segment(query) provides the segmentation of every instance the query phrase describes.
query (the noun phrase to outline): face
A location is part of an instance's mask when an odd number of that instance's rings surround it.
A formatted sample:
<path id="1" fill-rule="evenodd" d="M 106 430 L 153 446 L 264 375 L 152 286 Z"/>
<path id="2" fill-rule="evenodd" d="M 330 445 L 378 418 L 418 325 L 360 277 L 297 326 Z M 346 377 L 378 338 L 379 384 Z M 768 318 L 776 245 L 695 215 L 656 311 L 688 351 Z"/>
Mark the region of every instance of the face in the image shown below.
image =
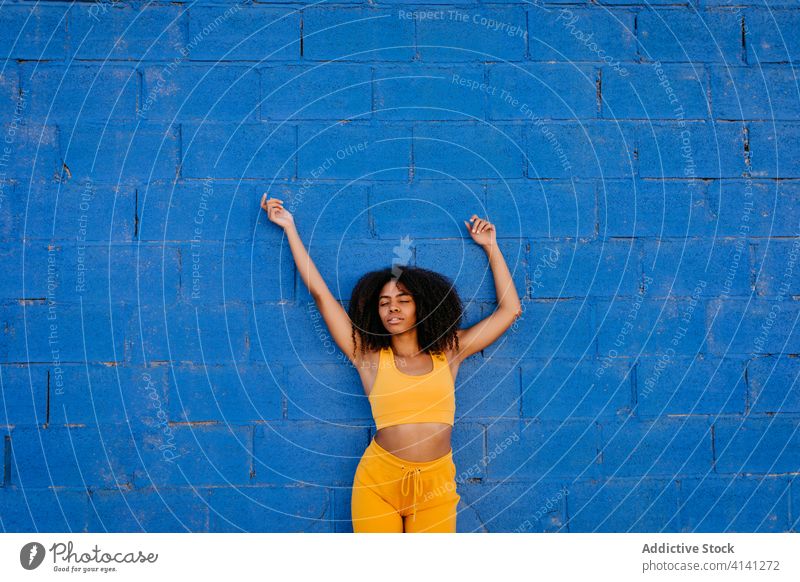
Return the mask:
<path id="1" fill-rule="evenodd" d="M 387 331 L 392 334 L 404 332 L 412 328 L 416 322 L 416 309 L 413 297 L 402 285 L 398 286 L 395 280 L 391 280 L 385 284 L 380 293 L 378 305 L 379 315 Z"/>

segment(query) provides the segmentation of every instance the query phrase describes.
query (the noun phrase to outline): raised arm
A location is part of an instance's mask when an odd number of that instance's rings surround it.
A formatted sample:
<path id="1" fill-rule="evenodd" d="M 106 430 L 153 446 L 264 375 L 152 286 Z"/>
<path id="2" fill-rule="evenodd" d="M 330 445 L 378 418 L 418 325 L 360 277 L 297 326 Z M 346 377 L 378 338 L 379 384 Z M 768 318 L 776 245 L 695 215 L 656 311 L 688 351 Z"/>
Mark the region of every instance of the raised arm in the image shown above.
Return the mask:
<path id="1" fill-rule="evenodd" d="M 493 275 L 498 305 L 492 314 L 470 327 L 458 331 L 460 349 L 456 357 L 462 361 L 492 344 L 508 329 L 522 312 L 520 300 L 509 269 L 496 241 L 496 231 L 494 225 L 473 215 L 471 219 L 472 225 L 465 222 L 472 238 L 486 252 Z"/>
<path id="2" fill-rule="evenodd" d="M 307 251 L 300 237 L 291 214 L 283 208 L 283 201 L 275 198 L 267 199 L 267 194 L 263 194 L 261 206 L 266 211 L 270 220 L 283 228 L 288 240 L 297 270 L 308 289 L 318 308 L 335 342 L 352 363 L 356 363 L 353 355 L 356 351 L 355 358 L 359 358 L 357 338 L 355 344 L 352 335 L 351 321 L 347 313 L 330 291 Z"/>

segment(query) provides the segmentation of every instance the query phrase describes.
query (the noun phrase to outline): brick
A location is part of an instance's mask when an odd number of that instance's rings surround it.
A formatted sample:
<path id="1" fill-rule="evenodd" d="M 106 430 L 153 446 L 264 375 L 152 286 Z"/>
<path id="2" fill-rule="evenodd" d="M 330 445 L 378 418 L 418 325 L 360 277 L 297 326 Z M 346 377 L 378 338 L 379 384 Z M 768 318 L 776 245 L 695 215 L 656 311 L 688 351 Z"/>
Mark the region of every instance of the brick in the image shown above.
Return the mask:
<path id="1" fill-rule="evenodd" d="M 484 358 L 467 358 L 459 367 L 456 380 L 456 422 L 481 418 L 492 419 L 504 417 L 518 418 L 520 409 L 520 383 L 519 370 L 515 360 L 499 358 L 484 359 Z"/>
<path id="2" fill-rule="evenodd" d="M 2 106 L 0 109 L 0 120 L 5 121 L 9 121 L 15 118 L 21 118 L 25 113 L 28 108 L 27 96 L 20 92 L 19 75 L 16 68 L 7 66 L 0 74 L 0 103 Z"/>
<path id="3" fill-rule="evenodd" d="M 274 258 L 274 250 L 261 245 L 254 247 L 233 242 L 201 241 L 178 246 L 181 300 L 192 305 L 215 304 L 230 301 L 279 301 L 293 298 L 294 278 L 294 263 L 288 257 L 272 267 L 266 267 Z M 263 272 L 267 268 L 270 276 L 264 277 Z"/>
<path id="4" fill-rule="evenodd" d="M 13 179 L 21 184 L 30 184 L 36 182 L 52 181 L 61 175 L 63 166 L 59 141 L 59 128 L 53 125 L 43 125 L 32 123 L 16 124 L 12 121 L 2 124 L 1 130 L 4 137 L 3 155 L 8 158 L 8 162 L 4 163 L 8 168 L 3 180 Z M 21 194 L 28 191 L 16 186 L 15 191 Z"/>
<path id="5" fill-rule="evenodd" d="M 247 240 L 252 237 L 259 217 L 260 200 L 250 184 L 209 179 L 205 180 L 180 180 L 176 182 L 154 181 L 136 190 L 138 223 L 137 241 L 218 241 Z M 229 221 L 229 214 L 238 218 Z"/>
<path id="6" fill-rule="evenodd" d="M 732 9 L 708 10 L 700 12 L 666 8 L 638 13 L 637 36 L 640 43 L 639 50 L 642 57 L 648 61 L 681 62 L 721 62 L 731 64 L 741 63 L 743 51 L 741 40 L 742 30 L 741 15 Z"/>
<path id="7" fill-rule="evenodd" d="M 209 509 L 205 501 L 194 487 L 168 489 L 123 491 L 94 491 L 91 496 L 92 510 L 89 514 L 88 532 L 151 533 L 196 532 L 206 532 L 209 518 Z"/>
<path id="8" fill-rule="evenodd" d="M 797 377 L 800 372 L 800 361 L 796 358 L 759 357 L 751 359 L 747 365 L 749 392 L 748 396 L 749 410 L 754 413 L 793 413 L 800 412 L 800 384 Z"/>
<path id="9" fill-rule="evenodd" d="M 0 216 L 0 238 L 18 240 L 24 230 L 26 239 L 42 239 L 50 241 L 69 241 L 81 243 L 112 242 L 129 242 L 133 240 L 136 224 L 136 188 L 128 185 L 105 184 L 87 180 L 83 181 L 69 181 L 55 185 L 48 183 L 34 183 L 17 186 L 5 211 Z"/>
<path id="10" fill-rule="evenodd" d="M 524 10 L 520 7 L 498 8 L 482 7 L 478 9 L 450 9 L 441 11 L 441 18 L 432 19 L 416 19 L 416 33 L 418 50 L 422 61 L 517 61 L 525 59 L 526 49 L 526 19 Z"/>
<path id="11" fill-rule="evenodd" d="M 736 476 L 729 478 L 713 476 L 708 476 L 702 479 L 681 479 L 680 484 L 680 511 L 681 531 L 697 533 L 736 532 L 746 533 L 767 532 L 786 532 L 788 527 L 788 482 L 786 478 Z"/>
<path id="12" fill-rule="evenodd" d="M 625 64 L 627 75 L 621 75 L 613 67 L 603 66 L 601 70 L 602 110 L 602 117 L 612 119 L 705 119 L 709 117 L 709 110 L 707 100 L 707 82 L 704 71 L 701 67 L 690 65 L 654 64 Z"/>
<path id="13" fill-rule="evenodd" d="M 106 305 L 99 306 L 88 303 L 82 306 L 71 304 L 59 304 L 56 299 L 55 304 L 37 301 L 25 305 L 5 303 L 0 308 L 0 317 L 2 322 L 4 350 L 0 354 L 6 362 L 51 362 L 56 355 L 61 362 L 78 362 L 91 361 L 118 362 L 124 360 L 126 352 L 125 327 L 131 313 L 130 306 Z"/>
<path id="14" fill-rule="evenodd" d="M 715 118 L 737 120 L 799 120 L 800 116 L 796 107 L 797 96 L 794 75 L 782 67 L 765 66 L 757 69 L 741 67 L 729 67 L 715 66 L 710 68 L 712 104 Z"/>
<path id="15" fill-rule="evenodd" d="M 75 59 L 87 60 L 124 59 L 137 60 L 163 60 L 181 58 L 180 48 L 187 46 L 186 29 L 188 16 L 183 8 L 178 6 L 152 6 L 138 7 L 98 3 L 89 5 L 77 4 L 70 7 L 69 17 L 70 27 L 70 55 Z"/>
<path id="16" fill-rule="evenodd" d="M 312 180 L 304 180 L 298 183 L 276 183 L 269 188 L 269 195 L 282 200 L 286 209 L 293 214 L 296 227 L 307 247 L 316 247 L 320 241 L 342 243 L 349 246 L 346 240 L 359 241 L 371 237 L 371 192 L 366 186 L 355 183 L 329 183 Z M 261 211 L 258 221 L 268 221 L 264 229 L 280 231 L 279 227 L 269 222 L 265 212 Z M 253 203 L 259 203 L 265 189 L 257 189 L 257 193 L 249 203 L 251 212 Z M 252 228 L 248 238 L 252 237 Z"/>
<path id="17" fill-rule="evenodd" d="M 168 381 L 169 368 L 163 365 L 150 367 L 80 363 L 82 364 L 49 365 L 49 426 L 76 424 L 101 427 L 110 424 L 128 424 L 139 430 L 162 428 L 167 421 Z"/>
<path id="18" fill-rule="evenodd" d="M 334 426 L 306 421 L 291 421 L 256 427 L 254 444 L 254 470 L 253 483 L 288 485 L 328 485 L 351 486 L 360 458 L 369 443 L 367 428 Z"/>
<path id="19" fill-rule="evenodd" d="M 26 63 L 20 66 L 25 88 L 30 99 L 26 107 L 28 115 L 51 122 L 95 121 L 99 122 L 132 120 L 136 117 L 139 83 L 138 73 L 134 67 L 113 65 L 89 66 L 74 65 L 66 68 L 62 66 L 37 63 Z"/>
<path id="20" fill-rule="evenodd" d="M 298 65 L 270 66 L 259 69 L 260 79 L 260 115 L 262 120 L 314 120 L 369 119 L 372 112 L 372 69 L 367 65 L 331 62 L 312 66 Z"/>
<path id="21" fill-rule="evenodd" d="M 437 237 L 450 238 L 461 238 L 468 234 L 463 221 L 470 219 L 469 208 L 474 209 L 474 213 L 480 214 L 486 207 L 484 188 L 481 183 L 467 183 L 455 184 L 434 180 L 421 180 L 411 183 L 388 183 L 371 189 L 369 195 L 369 211 L 370 219 L 377 237 L 383 239 L 397 240 L 405 236 L 412 236 L 416 233 L 437 232 Z M 497 238 L 513 236 L 509 230 L 497 225 Z M 497 221 L 502 220 L 502 214 L 496 213 Z M 413 232 L 409 227 L 413 224 Z"/>
<path id="22" fill-rule="evenodd" d="M 717 473 L 752 474 L 762 475 L 794 472 L 800 461 L 798 419 L 789 417 L 752 417 L 748 418 L 716 418 L 714 435 L 716 460 L 715 467 Z"/>
<path id="23" fill-rule="evenodd" d="M 647 178 L 679 178 L 683 179 L 706 178 L 741 177 L 744 170 L 744 139 L 741 125 L 733 123 L 712 123 L 703 121 L 689 122 L 656 122 L 647 127 L 637 127 L 637 141 L 639 153 L 639 176 Z"/>
<path id="24" fill-rule="evenodd" d="M 300 57 L 300 46 L 301 14 L 296 9 L 254 6 L 235 6 L 194 6 L 189 9 L 188 40 L 186 47 L 188 58 L 195 60 L 251 60 L 260 62 L 264 60 L 294 60 Z"/>
<path id="25" fill-rule="evenodd" d="M 132 484 L 137 452 L 134 444 L 130 438 L 129 427 L 122 425 L 108 425 L 101 427 L 84 427 L 79 425 L 65 428 L 29 429 L 15 429 L 11 438 L 12 464 L 16 471 L 11 480 L 14 485 L 27 489 L 63 486 L 78 488 L 82 487 L 115 488 Z"/>
<path id="26" fill-rule="evenodd" d="M 712 442 L 710 426 L 705 418 L 677 418 L 661 417 L 649 421 L 632 418 L 603 424 L 601 428 L 602 435 L 601 468 L 603 475 L 611 477 L 671 477 L 679 475 L 690 475 L 710 471 L 712 466 Z"/>
<path id="27" fill-rule="evenodd" d="M 596 82 L 598 75 L 594 67 L 560 63 L 550 64 L 536 64 L 520 66 L 504 64 L 487 64 L 487 79 L 492 92 L 487 95 L 487 115 L 489 119 L 508 120 L 531 120 L 541 117 L 552 119 L 591 119 L 597 117 L 598 104 Z"/>
<path id="28" fill-rule="evenodd" d="M 231 302 L 223 305 L 204 305 L 202 311 L 197 305 L 177 304 L 168 309 L 156 303 L 141 305 L 126 322 L 127 361 L 140 364 L 145 356 L 148 361 L 164 361 L 215 364 L 247 361 L 250 353 L 251 332 L 247 311 L 243 305 Z"/>
<path id="29" fill-rule="evenodd" d="M 798 15 L 794 3 L 789 10 L 774 9 L 771 3 L 766 10 L 764 5 L 744 10 L 745 32 L 745 40 L 748 63 L 757 66 L 767 63 L 784 63 L 796 61 L 800 55 L 800 42 L 794 33 L 800 26 L 800 15 Z"/>
<path id="30" fill-rule="evenodd" d="M 795 477 L 790 478 L 791 485 L 790 502 L 790 527 L 789 531 L 796 532 L 800 529 L 800 511 L 796 508 L 800 507 L 800 481 Z"/>
<path id="31" fill-rule="evenodd" d="M 98 304 L 112 300 L 117 303 L 156 300 L 168 303 L 175 303 L 179 296 L 180 273 L 178 251 L 175 246 L 154 244 L 139 245 L 94 243 L 85 245 L 63 242 L 53 244 L 37 241 L 26 245 L 25 262 L 23 266 L 28 274 L 24 296 L 28 298 L 45 298 L 50 292 L 59 302 L 78 303 L 82 300 Z M 3 291 L 10 298 L 23 296 L 21 284 Z M 158 287 L 146 283 L 159 280 Z M 48 288 L 51 280 L 56 284 L 53 289 Z"/>
<path id="32" fill-rule="evenodd" d="M 259 72 L 250 67 L 236 66 L 226 63 L 215 63 L 211 65 L 181 64 L 177 66 L 169 64 L 145 67 L 142 72 L 142 95 L 137 117 L 149 120 L 170 122 L 181 121 L 198 121 L 207 122 L 220 121 L 251 122 L 259 119 Z"/>
<path id="33" fill-rule="evenodd" d="M 594 184 L 588 181 L 574 181 L 570 182 L 544 181 L 526 182 L 488 182 L 486 193 L 486 207 L 489 216 L 496 226 L 499 237 L 512 237 L 523 236 L 542 239 L 561 238 L 587 238 L 595 235 L 596 223 L 596 200 Z"/>
<path id="34" fill-rule="evenodd" d="M 408 120 L 460 120 L 483 119 L 485 114 L 487 98 L 485 91 L 475 89 L 469 84 L 461 83 L 484 83 L 484 68 L 480 65 L 450 66 L 435 65 L 427 63 L 417 63 L 413 65 L 375 67 L 374 75 L 374 101 L 375 117 L 381 119 Z"/>
<path id="35" fill-rule="evenodd" d="M 452 447 L 454 463 L 457 470 L 455 479 L 459 490 L 466 484 L 473 482 L 478 482 L 486 478 L 486 465 L 488 458 L 485 449 L 486 427 L 479 423 L 461 420 L 454 426 L 452 434 Z"/>
<path id="36" fill-rule="evenodd" d="M 645 244 L 643 262 L 648 273 L 654 280 L 650 290 L 653 297 L 714 297 L 724 294 L 735 296 L 745 296 L 751 293 L 748 249 L 738 241 L 715 240 L 700 240 L 666 241 Z"/>
<path id="37" fill-rule="evenodd" d="M 332 511 L 333 530 L 337 533 L 353 533 L 351 505 L 352 488 L 332 488 L 330 492 Z"/>
<path id="38" fill-rule="evenodd" d="M 524 360 L 521 367 L 522 389 L 522 416 L 545 420 L 612 418 L 630 412 L 632 389 L 628 362 L 601 362 L 589 359 L 583 360 L 565 359 L 548 359 Z"/>
<path id="39" fill-rule="evenodd" d="M 483 494 L 484 488 L 477 484 L 470 483 L 459 487 L 457 489 L 462 498 L 457 507 L 457 533 L 464 532 L 472 533 L 488 531 L 476 509 L 474 499 L 480 499 Z M 496 488 L 494 484 L 486 487 Z"/>
<path id="40" fill-rule="evenodd" d="M 253 349 L 250 350 L 249 362 L 279 361 L 285 364 L 298 363 L 299 354 L 302 353 L 302 361 L 306 363 L 329 363 L 341 365 L 350 365 L 344 354 L 336 346 L 314 303 L 309 297 L 294 304 L 256 303 L 248 315 L 248 323 L 251 330 Z M 343 309 L 347 310 L 348 305 L 344 304 Z"/>
<path id="41" fill-rule="evenodd" d="M 699 0 L 698 5 L 702 7 L 711 6 L 731 6 L 731 3 L 727 0 Z M 794 6 L 794 0 L 775 0 L 774 2 L 770 2 L 770 7 L 789 7 Z M 757 0 L 737 0 L 736 6 L 764 6 Z"/>
<path id="42" fill-rule="evenodd" d="M 284 487 L 246 487 L 234 489 L 222 488 L 208 489 L 203 496 L 209 506 L 209 532 L 213 532 L 316 533 L 332 532 L 332 509 L 330 505 L 331 490 L 318 487 L 307 487 L 288 486 Z"/>
<path id="43" fill-rule="evenodd" d="M 477 531 L 489 533 L 532 533 L 555 532 L 565 527 L 566 508 L 569 490 L 564 484 L 551 480 L 537 482 L 534 486 L 524 483 L 506 483 L 465 487 L 461 490 L 462 502 L 465 506 L 463 512 L 470 510 L 477 516 L 479 522 L 471 528 L 462 530 L 462 511 L 459 505 L 458 531 Z"/>
<path id="44" fill-rule="evenodd" d="M 538 120 L 525 126 L 526 152 L 528 165 L 527 176 L 534 179 L 553 178 L 619 178 L 633 175 L 635 143 L 632 126 L 619 122 L 553 123 Z"/>
<path id="45" fill-rule="evenodd" d="M 795 238 L 792 242 L 780 240 L 771 240 L 767 242 L 758 242 L 754 247 L 755 259 L 754 270 L 756 278 L 756 288 L 758 295 L 763 296 L 768 299 L 774 299 L 792 297 L 800 295 L 800 278 L 797 274 L 797 270 L 800 269 L 800 238 Z"/>
<path id="46" fill-rule="evenodd" d="M 646 355 L 664 355 L 668 354 L 693 356 L 704 348 L 704 330 L 707 299 L 701 298 L 693 304 L 691 299 L 661 300 L 649 297 L 649 291 L 645 290 L 644 294 L 632 299 L 616 299 L 612 303 L 600 302 L 597 307 L 598 328 L 597 333 L 598 350 L 601 355 L 616 352 L 630 357 Z"/>
<path id="47" fill-rule="evenodd" d="M 594 307 L 582 301 L 570 300 L 563 301 L 543 300 L 532 301 L 522 300 L 523 313 L 507 331 L 484 351 L 485 357 L 500 356 L 506 357 L 539 356 L 555 357 L 588 353 L 595 354 L 595 342 L 593 330 Z M 488 317 L 496 308 L 496 304 L 483 302 L 481 316 Z"/>
<path id="48" fill-rule="evenodd" d="M 487 299 L 496 300 L 496 291 L 492 272 L 486 252 L 471 241 L 456 242 L 442 241 L 430 241 L 416 249 L 416 265 L 440 273 L 452 281 L 462 301 Z M 506 261 L 519 297 L 523 296 L 525 292 L 526 262 L 526 248 L 515 240 L 497 242 Z"/>
<path id="49" fill-rule="evenodd" d="M 84 490 L 44 489 L 2 487 L 0 491 L 0 527 L 4 533 L 47 533 L 86 532 L 89 510 L 89 494 Z"/>
<path id="50" fill-rule="evenodd" d="M 748 123 L 751 167 L 751 176 L 758 177 L 791 178 L 800 177 L 800 165 L 797 154 L 800 143 L 800 123 L 794 122 L 752 122 Z"/>
<path id="51" fill-rule="evenodd" d="M 707 307 L 707 317 L 709 321 L 708 346 L 712 354 L 764 354 L 797 353 L 798 331 L 796 323 L 799 309 L 796 305 L 772 300 L 728 301 L 720 299 L 711 301 Z"/>
<path id="52" fill-rule="evenodd" d="M 505 126 L 476 124 L 470 123 L 466 124 L 432 123 L 416 124 L 414 128 L 414 176 L 438 179 L 476 179 L 481 178 L 502 179 L 519 178 L 523 176 L 524 166 L 522 133 L 518 126 Z"/>
<path id="53" fill-rule="evenodd" d="M 409 19 L 399 19 L 396 11 L 373 8 L 360 8 L 341 7 L 333 8 L 316 6 L 303 9 L 303 60 L 370 61 L 411 61 L 415 55 L 414 34 L 414 21 Z"/>
<path id="54" fill-rule="evenodd" d="M 745 362 L 736 358 L 714 359 L 679 357 L 664 358 L 649 357 L 639 358 L 636 369 L 637 398 L 635 412 L 637 416 L 658 418 L 667 415 L 714 415 L 723 414 L 740 415 L 745 413 L 747 387 L 745 377 Z"/>
<path id="55" fill-rule="evenodd" d="M 228 365 L 176 365 L 171 367 L 171 382 L 164 387 L 168 390 L 168 400 L 164 407 L 170 420 L 174 422 L 216 422 L 235 424 L 252 423 L 283 418 L 284 373 L 283 366 L 273 361 L 263 365 L 248 363 L 234 368 Z"/>
<path id="56" fill-rule="evenodd" d="M 44 424 L 47 420 L 47 409 L 48 367 L 42 365 L 17 364 L 0 367 L 2 384 L 0 386 L 0 394 L 4 403 L 3 409 L 0 413 L 0 425 L 9 425 L 31 427 Z M 52 378 L 54 386 L 56 379 Z"/>
<path id="57" fill-rule="evenodd" d="M 181 178 L 227 178 L 240 180 L 249 178 L 264 179 L 288 178 L 295 176 L 296 128 L 287 125 L 277 126 L 264 124 L 202 123 L 181 125 L 182 146 Z"/>
<path id="58" fill-rule="evenodd" d="M 54 60 L 65 58 L 67 50 L 66 32 L 67 28 L 67 10 L 66 6 L 37 5 L 19 5 L 7 6 L 0 17 L 0 53 L 7 59 Z"/>
<path id="59" fill-rule="evenodd" d="M 584 480 L 569 486 L 570 494 L 567 498 L 569 520 L 567 526 L 569 533 L 670 532 L 678 532 L 678 492 L 674 481 L 670 479 L 640 478 L 613 478 L 600 482 Z"/>
<path id="60" fill-rule="evenodd" d="M 345 420 L 357 421 L 365 427 L 373 424 L 370 406 L 358 370 L 342 355 L 341 361 L 335 364 L 325 363 L 307 363 L 298 356 L 291 362 L 287 362 L 285 378 L 279 386 L 281 395 L 287 400 L 287 418 L 291 420 L 312 420 L 316 421 Z M 328 353 L 337 347 L 333 344 L 322 348 Z M 272 390 L 277 391 L 279 387 L 273 386 Z"/>
<path id="61" fill-rule="evenodd" d="M 119 124 L 97 125 L 90 123 L 81 123 L 69 132 L 59 131 L 60 140 L 65 164 L 64 174 L 75 180 L 105 181 L 119 183 L 132 183 L 138 180 L 165 179 L 175 179 L 177 170 L 179 150 L 179 128 L 175 126 L 148 124 Z"/>
<path id="62" fill-rule="evenodd" d="M 562 242 L 554 242 L 532 246 L 529 261 L 528 278 L 531 297 L 553 298 L 607 296 L 632 296 L 637 294 L 642 283 L 640 245 L 634 241 L 590 242 L 574 241 Z"/>
<path id="63" fill-rule="evenodd" d="M 579 61 L 602 62 L 604 58 L 608 58 L 622 69 L 628 65 L 624 62 L 636 59 L 636 45 L 634 17 L 633 12 L 604 9 L 600 11 L 569 6 L 556 9 L 544 10 L 540 7 L 533 7 L 528 10 L 528 52 L 530 60 L 543 61 Z"/>
<path id="64" fill-rule="evenodd" d="M 708 189 L 709 205 L 717 217 L 716 224 L 716 236 L 729 236 L 784 237 L 796 236 L 800 222 L 800 209 L 794 202 L 800 194 L 800 184 L 792 181 L 726 180 L 712 183 Z"/>
<path id="65" fill-rule="evenodd" d="M 319 180 L 349 179 L 370 180 L 405 180 L 410 175 L 411 155 L 411 128 L 399 125 L 337 123 L 333 125 L 302 125 L 298 131 L 297 162 L 297 178 Z"/>
<path id="66" fill-rule="evenodd" d="M 142 463 L 136 464 L 135 485 L 137 489 L 148 487 L 198 486 L 213 485 L 233 487 L 249 484 L 252 478 L 253 427 L 245 426 L 224 425 L 176 426 L 160 427 L 135 435 L 135 441 Z"/>
<path id="67" fill-rule="evenodd" d="M 598 190 L 598 216 L 600 237 L 657 237 L 661 239 L 671 237 L 711 236 L 715 227 L 715 207 L 707 199 L 707 185 L 700 181 L 658 181 L 640 180 L 632 181 L 604 180 Z"/>
<path id="68" fill-rule="evenodd" d="M 515 423 L 509 422 L 494 422 L 488 429 L 487 452 L 487 472 L 490 479 L 508 482 L 571 476 L 597 477 L 597 434 L 595 425 L 590 421 L 577 421 L 551 422 L 529 421 Z"/>

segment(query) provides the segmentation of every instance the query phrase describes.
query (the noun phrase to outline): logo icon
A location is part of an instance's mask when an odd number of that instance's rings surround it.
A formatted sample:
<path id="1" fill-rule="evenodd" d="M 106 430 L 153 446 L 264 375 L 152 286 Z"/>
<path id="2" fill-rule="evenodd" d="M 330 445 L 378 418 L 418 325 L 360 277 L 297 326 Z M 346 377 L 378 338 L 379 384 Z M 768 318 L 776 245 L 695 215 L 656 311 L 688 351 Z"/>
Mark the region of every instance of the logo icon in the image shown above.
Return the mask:
<path id="1" fill-rule="evenodd" d="M 40 566 L 45 557 L 45 549 L 42 544 L 35 542 L 30 542 L 23 546 L 20 552 L 20 562 L 23 568 L 27 570 L 33 570 Z"/>

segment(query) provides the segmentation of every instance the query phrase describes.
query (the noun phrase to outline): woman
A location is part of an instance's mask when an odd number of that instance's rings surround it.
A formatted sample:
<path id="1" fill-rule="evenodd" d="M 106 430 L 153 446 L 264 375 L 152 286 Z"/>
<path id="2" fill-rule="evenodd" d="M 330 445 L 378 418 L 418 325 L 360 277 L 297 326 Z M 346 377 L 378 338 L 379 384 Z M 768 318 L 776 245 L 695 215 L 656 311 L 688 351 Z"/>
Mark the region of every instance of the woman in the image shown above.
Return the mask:
<path id="1" fill-rule="evenodd" d="M 461 362 L 496 341 L 521 313 L 521 304 L 510 273 L 496 242 L 496 230 L 491 223 L 474 215 L 465 224 L 473 240 L 485 250 L 493 273 L 498 305 L 491 315 L 467 329 L 459 329 L 464 309 L 453 284 L 437 273 L 416 267 L 395 267 L 365 274 L 354 287 L 348 314 L 332 295 L 307 252 L 297 232 L 292 215 L 283 208 L 283 201 L 263 195 L 261 203 L 270 220 L 284 229 L 298 271 L 320 311 L 335 342 L 358 371 L 371 406 L 377 430 L 360 461 L 354 477 L 351 505 L 354 532 L 455 532 L 458 496 L 455 481 L 456 469 L 452 459 L 451 435 L 455 411 L 455 380 Z"/>

